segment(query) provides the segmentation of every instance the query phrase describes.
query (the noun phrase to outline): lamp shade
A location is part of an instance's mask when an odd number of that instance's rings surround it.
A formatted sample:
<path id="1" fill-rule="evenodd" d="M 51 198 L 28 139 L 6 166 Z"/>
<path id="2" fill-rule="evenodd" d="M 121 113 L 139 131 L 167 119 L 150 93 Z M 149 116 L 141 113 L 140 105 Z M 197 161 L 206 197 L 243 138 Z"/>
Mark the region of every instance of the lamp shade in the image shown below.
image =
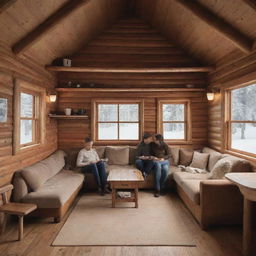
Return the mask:
<path id="1" fill-rule="evenodd" d="M 50 101 L 51 102 L 56 102 L 57 96 L 56 94 L 51 94 L 49 95 Z"/>
<path id="2" fill-rule="evenodd" d="M 215 97 L 214 92 L 207 92 L 207 99 L 210 101 L 214 100 L 214 95 Z"/>

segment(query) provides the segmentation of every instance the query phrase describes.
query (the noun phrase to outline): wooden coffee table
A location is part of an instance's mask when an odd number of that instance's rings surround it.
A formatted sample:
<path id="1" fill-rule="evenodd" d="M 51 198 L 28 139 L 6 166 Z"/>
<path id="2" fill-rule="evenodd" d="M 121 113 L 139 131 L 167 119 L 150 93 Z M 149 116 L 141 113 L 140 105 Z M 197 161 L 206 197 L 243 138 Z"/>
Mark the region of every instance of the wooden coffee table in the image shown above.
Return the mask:
<path id="1" fill-rule="evenodd" d="M 111 169 L 108 178 L 108 182 L 110 182 L 112 191 L 112 207 L 115 208 L 116 201 L 117 202 L 135 202 L 135 208 L 138 208 L 138 189 L 139 183 L 144 181 L 144 179 L 140 171 L 139 170 L 129 169 L 113 169 L 112 171 Z M 125 198 L 119 198 L 117 194 L 118 190 L 125 191 L 131 191 L 131 197 Z"/>

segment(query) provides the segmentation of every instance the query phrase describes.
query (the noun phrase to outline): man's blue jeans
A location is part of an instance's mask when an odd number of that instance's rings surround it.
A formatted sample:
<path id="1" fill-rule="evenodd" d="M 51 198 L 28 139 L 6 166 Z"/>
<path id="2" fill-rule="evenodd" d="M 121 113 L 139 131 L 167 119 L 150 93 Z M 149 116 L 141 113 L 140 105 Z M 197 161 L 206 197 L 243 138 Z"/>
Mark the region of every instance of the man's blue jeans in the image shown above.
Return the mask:
<path id="1" fill-rule="evenodd" d="M 144 171 L 146 174 L 149 174 L 152 169 L 154 165 L 154 161 L 152 160 L 147 160 L 137 159 L 135 162 L 136 168 L 140 170 L 143 174 Z"/>
<path id="2" fill-rule="evenodd" d="M 98 186 L 99 187 L 104 188 L 106 186 L 107 182 L 107 177 L 105 163 L 101 161 L 99 161 L 99 162 L 82 167 L 81 171 L 84 173 L 93 173 L 95 180 Z"/>
<path id="3" fill-rule="evenodd" d="M 169 170 L 169 165 L 170 165 L 168 160 L 164 160 L 166 161 L 154 161 L 154 166 L 155 180 L 155 188 L 157 191 L 161 191 L 159 190 L 164 189 L 168 174 Z"/>

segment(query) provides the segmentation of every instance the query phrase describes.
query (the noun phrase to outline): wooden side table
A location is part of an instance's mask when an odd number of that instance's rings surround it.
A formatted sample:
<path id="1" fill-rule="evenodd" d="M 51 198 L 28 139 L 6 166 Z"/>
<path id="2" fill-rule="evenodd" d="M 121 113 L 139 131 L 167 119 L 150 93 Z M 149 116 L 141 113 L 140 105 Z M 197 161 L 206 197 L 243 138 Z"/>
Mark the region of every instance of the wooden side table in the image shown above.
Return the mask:
<path id="1" fill-rule="evenodd" d="M 13 189 L 13 185 L 8 185 L 1 188 L 0 189 L 0 193 L 2 196 L 3 205 L 1 206 L 0 207 L 0 212 L 5 214 L 14 215 L 18 216 L 19 220 L 19 234 L 18 239 L 19 241 L 22 240 L 23 236 L 23 222 L 24 216 L 30 213 L 36 209 L 38 207 L 34 204 L 16 203 L 12 203 L 8 202 L 7 192 Z M 2 229 L 2 232 L 4 232 L 6 222 L 6 218 L 4 216 L 4 221 Z"/>
<path id="2" fill-rule="evenodd" d="M 252 214 L 253 202 L 256 202 L 256 173 L 250 172 L 252 173 L 229 173 L 225 175 L 226 178 L 238 186 L 244 198 L 244 202 L 243 223 L 243 254 L 246 256 L 251 256 L 252 254 L 253 231 L 252 228 L 253 228 L 252 221 Z"/>

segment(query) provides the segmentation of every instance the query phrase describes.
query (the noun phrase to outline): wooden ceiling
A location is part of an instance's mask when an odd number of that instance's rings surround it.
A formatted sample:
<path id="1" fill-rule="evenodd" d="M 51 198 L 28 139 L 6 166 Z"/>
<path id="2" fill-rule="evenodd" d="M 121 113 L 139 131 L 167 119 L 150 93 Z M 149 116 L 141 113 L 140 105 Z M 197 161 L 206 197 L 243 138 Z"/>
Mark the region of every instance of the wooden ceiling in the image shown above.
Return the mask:
<path id="1" fill-rule="evenodd" d="M 71 0 L 2 0 L 0 4 L 0 45 L 11 50 L 21 58 L 33 59 L 42 65 L 50 64 L 56 57 L 71 55 L 77 52 L 125 15 L 136 15 L 144 20 L 152 27 L 157 30 L 197 60 L 206 65 L 216 65 L 229 55 L 243 56 L 255 50 L 256 26 L 256 5 L 254 0 L 171 0 Z"/>

